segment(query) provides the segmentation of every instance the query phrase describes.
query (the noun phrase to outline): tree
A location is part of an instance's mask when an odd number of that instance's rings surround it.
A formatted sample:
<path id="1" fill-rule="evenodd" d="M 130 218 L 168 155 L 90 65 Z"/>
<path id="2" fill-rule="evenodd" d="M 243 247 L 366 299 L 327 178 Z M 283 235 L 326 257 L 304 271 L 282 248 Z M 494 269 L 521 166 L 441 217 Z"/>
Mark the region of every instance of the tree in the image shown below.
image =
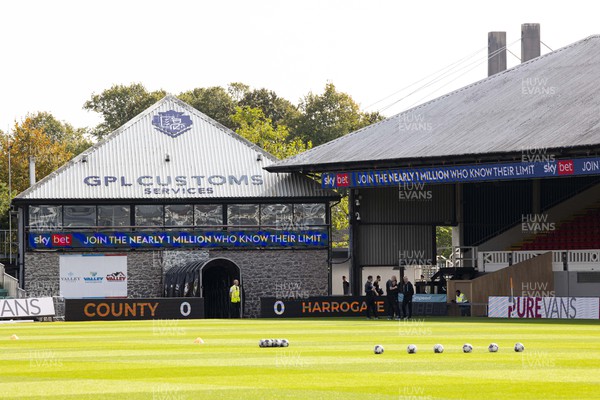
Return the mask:
<path id="1" fill-rule="evenodd" d="M 262 148 L 268 152 L 281 159 L 286 158 L 310 149 L 312 146 L 311 142 L 305 143 L 299 138 L 291 138 L 288 129 L 285 125 L 274 126 L 270 118 L 266 117 L 260 108 L 242 107 L 236 106 L 235 113 L 230 119 L 239 127 L 235 130 L 239 135 Z"/>
<path id="2" fill-rule="evenodd" d="M 307 140 L 311 140 L 316 145 L 326 143 L 384 118 L 377 113 L 363 114 L 359 107 L 349 94 L 337 91 L 333 83 L 327 83 L 323 94 L 319 95 L 311 93 L 304 97 L 299 106 L 301 113 L 294 127 L 295 135 Z"/>
<path id="3" fill-rule="evenodd" d="M 98 112 L 102 115 L 104 121 L 92 130 L 91 134 L 100 139 L 109 133 L 117 129 L 165 96 L 166 92 L 162 90 L 152 92 L 148 92 L 143 85 L 139 83 L 135 83 L 128 86 L 119 85 L 115 85 L 99 94 L 92 94 L 91 99 L 85 102 L 83 108 L 87 110 Z"/>
<path id="4" fill-rule="evenodd" d="M 54 142 L 64 144 L 69 152 L 71 152 L 74 156 L 79 154 L 91 146 L 92 142 L 88 138 L 88 133 L 86 128 L 74 128 L 70 123 L 58 121 L 52 114 L 47 112 L 38 112 L 34 114 L 28 114 L 27 117 L 31 119 L 31 124 L 34 129 L 42 129 L 45 134 Z"/>
<path id="5" fill-rule="evenodd" d="M 249 90 L 245 92 L 244 96 L 239 100 L 238 105 L 243 106 L 247 106 L 253 108 L 260 108 L 267 118 L 271 119 L 274 125 L 277 126 L 282 124 L 289 127 L 294 121 L 300 117 L 300 113 L 297 108 L 289 101 L 277 95 L 274 91 L 263 88 L 261 89 Z"/>
<path id="6" fill-rule="evenodd" d="M 452 252 L 452 227 L 446 226 L 436 226 L 436 242 L 438 250 L 438 254 L 443 256 L 449 258 Z"/>
<path id="7" fill-rule="evenodd" d="M 11 156 L 11 174 L 13 191 L 20 193 L 29 186 L 29 158 L 33 156 L 36 162 L 36 177 L 38 181 L 49 174 L 68 161 L 73 155 L 64 143 L 53 141 L 49 135 L 45 133 L 43 128 L 37 127 L 31 118 L 27 117 L 21 124 L 16 123 L 12 134 L 3 133 L 0 139 L 1 152 L 0 157 L 0 181 L 7 184 L 9 171 L 8 164 L 8 152 Z"/>
<path id="8" fill-rule="evenodd" d="M 227 91 L 223 88 L 219 86 L 205 88 L 198 88 L 179 94 L 178 98 L 220 123 L 229 128 L 234 130 L 235 126 L 232 122 L 231 117 L 235 112 L 236 103 Z"/>
<path id="9" fill-rule="evenodd" d="M 15 190 L 10 194 L 8 186 L 5 182 L 0 181 L 0 227 L 8 227 L 8 223 L 10 204 L 12 199 L 18 194 Z"/>

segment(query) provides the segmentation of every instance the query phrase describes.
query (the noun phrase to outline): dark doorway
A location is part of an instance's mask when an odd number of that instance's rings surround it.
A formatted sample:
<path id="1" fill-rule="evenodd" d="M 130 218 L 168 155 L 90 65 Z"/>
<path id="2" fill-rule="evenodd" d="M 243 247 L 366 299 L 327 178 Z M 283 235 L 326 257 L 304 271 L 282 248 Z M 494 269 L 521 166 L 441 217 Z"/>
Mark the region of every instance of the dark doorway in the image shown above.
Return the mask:
<path id="1" fill-rule="evenodd" d="M 215 259 L 207 262 L 202 268 L 202 297 L 204 298 L 205 318 L 229 318 L 230 314 L 229 303 L 229 291 L 234 279 L 239 279 L 241 284 L 239 267 L 234 263 L 226 259 Z M 243 306 L 243 297 L 242 299 L 242 308 Z"/>

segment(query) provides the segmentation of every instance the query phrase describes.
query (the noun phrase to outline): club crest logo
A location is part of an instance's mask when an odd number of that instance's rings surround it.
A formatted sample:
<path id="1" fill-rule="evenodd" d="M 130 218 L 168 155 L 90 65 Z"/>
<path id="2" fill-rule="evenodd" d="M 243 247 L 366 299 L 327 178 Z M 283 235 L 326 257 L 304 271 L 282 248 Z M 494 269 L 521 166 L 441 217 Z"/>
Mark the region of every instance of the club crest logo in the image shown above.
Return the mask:
<path id="1" fill-rule="evenodd" d="M 192 121 L 189 115 L 183 115 L 183 112 L 179 112 L 172 110 L 164 112 L 160 112 L 152 118 L 152 123 L 157 130 L 169 136 L 174 138 L 191 129 Z"/>

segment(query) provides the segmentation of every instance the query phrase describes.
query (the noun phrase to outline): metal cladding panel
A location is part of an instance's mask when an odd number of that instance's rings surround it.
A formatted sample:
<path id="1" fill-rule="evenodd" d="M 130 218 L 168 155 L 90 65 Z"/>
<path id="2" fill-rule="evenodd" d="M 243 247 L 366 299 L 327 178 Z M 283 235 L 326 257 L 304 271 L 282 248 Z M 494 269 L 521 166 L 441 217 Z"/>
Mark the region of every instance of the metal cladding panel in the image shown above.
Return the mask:
<path id="1" fill-rule="evenodd" d="M 362 223 L 386 223 L 409 224 L 452 224 L 455 220 L 455 197 L 453 185 L 435 185 L 390 187 L 373 189 L 361 189 L 358 193 L 360 206 L 355 206 L 355 210 L 359 212 Z"/>
<path id="2" fill-rule="evenodd" d="M 433 226 L 419 226 L 381 225 L 360 225 L 358 231 L 357 245 L 358 251 L 358 263 L 362 266 L 372 265 L 385 266 L 398 266 L 399 262 L 400 252 L 416 258 L 433 259 L 434 246 L 433 239 Z"/>
<path id="3" fill-rule="evenodd" d="M 299 174 L 279 173 L 269 173 L 262 168 L 276 162 L 276 158 L 185 103 L 171 96 L 167 96 L 100 142 L 18 196 L 21 199 L 144 199 L 201 198 L 334 197 L 333 192 L 321 189 L 319 184 Z M 162 116 L 171 112 L 180 113 L 175 124 L 162 126 Z M 182 127 L 177 131 L 170 131 L 171 127 Z"/>
<path id="4" fill-rule="evenodd" d="M 289 171 L 302 169 L 306 171 L 331 171 L 330 166 L 356 168 L 356 164 L 389 162 L 399 166 L 402 160 L 421 160 L 454 156 L 470 156 L 484 154 L 520 153 L 525 149 L 556 149 L 600 145 L 600 98 L 597 94 L 600 90 L 600 36 L 593 36 L 529 61 L 374 124 L 275 164 L 270 170 Z"/>

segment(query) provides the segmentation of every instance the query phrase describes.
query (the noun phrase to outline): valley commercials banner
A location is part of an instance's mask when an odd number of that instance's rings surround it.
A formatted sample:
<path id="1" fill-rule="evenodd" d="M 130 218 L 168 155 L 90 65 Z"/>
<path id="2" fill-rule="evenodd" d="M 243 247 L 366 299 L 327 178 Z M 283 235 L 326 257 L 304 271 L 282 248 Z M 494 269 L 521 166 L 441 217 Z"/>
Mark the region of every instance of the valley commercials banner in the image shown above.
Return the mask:
<path id="1" fill-rule="evenodd" d="M 492 318 L 543 318 L 566 319 L 600 319 L 600 298 L 580 297 L 499 297 L 491 296 L 489 299 L 489 305 L 488 316 Z"/>
<path id="2" fill-rule="evenodd" d="M 51 316 L 55 316 L 55 311 L 53 299 L 50 297 L 44 297 L 42 298 L 10 299 L 0 300 L 0 319 L 7 318 L 14 319 L 12 318 L 34 317 Z"/>
<path id="3" fill-rule="evenodd" d="M 60 279 L 60 296 L 66 298 L 93 298 L 116 297 L 127 297 L 127 256 L 122 254 L 108 255 L 110 254 L 79 254 L 77 255 L 61 255 L 59 259 Z"/>

